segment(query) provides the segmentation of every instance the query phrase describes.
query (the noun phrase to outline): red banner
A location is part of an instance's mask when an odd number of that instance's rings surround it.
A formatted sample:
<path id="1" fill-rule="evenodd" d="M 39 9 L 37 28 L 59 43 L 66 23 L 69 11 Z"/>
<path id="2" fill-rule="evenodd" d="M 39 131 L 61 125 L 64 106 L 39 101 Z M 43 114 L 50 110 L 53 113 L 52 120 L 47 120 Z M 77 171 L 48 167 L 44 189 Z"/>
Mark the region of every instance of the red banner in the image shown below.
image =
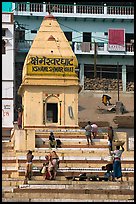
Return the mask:
<path id="1" fill-rule="evenodd" d="M 125 51 L 125 30 L 123 29 L 109 29 L 108 36 L 109 40 L 108 45 L 108 50 L 111 51 Z"/>

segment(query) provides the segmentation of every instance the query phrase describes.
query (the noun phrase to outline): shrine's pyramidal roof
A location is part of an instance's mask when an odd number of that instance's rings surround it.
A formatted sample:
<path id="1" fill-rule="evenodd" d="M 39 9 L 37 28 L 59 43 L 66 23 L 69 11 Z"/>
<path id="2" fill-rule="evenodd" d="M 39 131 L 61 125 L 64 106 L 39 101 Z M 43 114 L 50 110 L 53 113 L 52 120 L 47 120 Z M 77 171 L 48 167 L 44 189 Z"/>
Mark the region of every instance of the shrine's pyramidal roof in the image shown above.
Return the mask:
<path id="1" fill-rule="evenodd" d="M 42 74 L 48 74 L 50 71 L 55 73 L 56 72 L 68 72 L 75 73 L 75 69 L 78 65 L 77 59 L 66 37 L 59 24 L 54 16 L 50 14 L 50 15 L 45 16 L 43 20 L 35 38 L 25 60 L 23 71 L 23 77 L 26 75 Z"/>

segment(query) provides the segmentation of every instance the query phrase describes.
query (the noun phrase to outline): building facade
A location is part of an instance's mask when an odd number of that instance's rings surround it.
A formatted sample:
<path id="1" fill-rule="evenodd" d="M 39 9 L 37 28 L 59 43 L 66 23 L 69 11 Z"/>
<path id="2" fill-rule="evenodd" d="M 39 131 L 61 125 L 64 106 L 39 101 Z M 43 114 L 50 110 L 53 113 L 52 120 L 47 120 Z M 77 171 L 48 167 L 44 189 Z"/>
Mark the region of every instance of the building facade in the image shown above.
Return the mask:
<path id="1" fill-rule="evenodd" d="M 119 80 L 121 92 L 134 91 L 133 81 L 134 83 L 134 7 L 133 2 L 124 3 L 100 2 L 95 3 L 93 2 L 81 4 L 74 3 L 55 4 L 57 3 L 34 3 L 26 2 L 22 3 L 18 2 L 14 2 L 12 5 L 12 9 L 14 13 L 15 37 L 15 94 L 16 92 L 15 103 L 18 106 L 21 102 L 21 98 L 16 94 L 21 83 L 22 77 L 22 70 L 25 58 L 28 52 L 43 19 L 49 12 L 56 18 L 61 28 L 65 34 L 78 60 L 78 69 L 76 70 L 80 80 L 80 83 L 85 90 L 117 90 L 117 77 Z M 15 111 L 15 120 L 17 116 Z M 131 89 L 129 88 L 131 83 Z"/>
<path id="2" fill-rule="evenodd" d="M 13 13 L 9 13 L 5 12 L 6 13 L 2 13 L 2 122 L 3 132 L 5 129 L 5 132 L 10 130 L 13 128 L 14 114 L 14 28 L 13 17 Z"/>

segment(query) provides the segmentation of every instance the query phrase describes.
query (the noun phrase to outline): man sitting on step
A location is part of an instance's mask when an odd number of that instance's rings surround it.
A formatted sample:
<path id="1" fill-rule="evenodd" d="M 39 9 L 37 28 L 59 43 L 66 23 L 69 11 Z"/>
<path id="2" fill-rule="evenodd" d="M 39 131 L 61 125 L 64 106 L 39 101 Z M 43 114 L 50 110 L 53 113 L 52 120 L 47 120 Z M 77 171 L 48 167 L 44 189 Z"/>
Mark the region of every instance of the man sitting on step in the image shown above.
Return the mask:
<path id="1" fill-rule="evenodd" d="M 50 132 L 49 139 L 49 148 L 56 148 L 57 143 L 54 136 L 53 132 Z"/>

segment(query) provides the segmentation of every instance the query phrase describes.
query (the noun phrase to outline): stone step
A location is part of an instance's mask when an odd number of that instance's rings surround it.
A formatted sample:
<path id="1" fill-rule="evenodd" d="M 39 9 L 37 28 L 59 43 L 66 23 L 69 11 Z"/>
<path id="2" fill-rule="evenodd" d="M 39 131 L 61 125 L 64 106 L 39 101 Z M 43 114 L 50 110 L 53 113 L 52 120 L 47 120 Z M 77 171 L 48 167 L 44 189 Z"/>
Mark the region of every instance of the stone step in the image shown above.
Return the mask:
<path id="1" fill-rule="evenodd" d="M 2 141 L 2 148 L 7 147 L 13 147 L 13 146 L 12 142 L 8 141 Z"/>
<path id="2" fill-rule="evenodd" d="M 59 156 L 62 156 L 62 153 L 64 153 L 64 156 L 84 156 L 95 157 L 93 156 L 99 157 L 97 156 L 103 157 L 107 157 L 109 154 L 109 149 L 107 148 L 66 148 L 68 149 L 64 148 L 57 148 L 59 149 L 51 148 L 53 149 L 45 148 L 35 148 L 35 151 L 33 152 L 34 156 L 42 156 L 51 152 L 51 151 L 55 150 Z M 134 151 L 124 151 L 122 155 L 122 158 L 127 157 L 135 158 L 134 157 Z M 16 152 L 16 155 L 19 156 L 26 155 L 26 151 L 24 152 Z"/>
<path id="3" fill-rule="evenodd" d="M 88 147 L 90 148 L 57 148 L 59 149 L 51 148 L 53 149 L 45 148 L 35 148 L 35 150 L 33 152 L 34 156 L 39 156 L 39 157 L 49 153 L 54 150 L 56 151 L 60 158 L 64 153 L 64 157 L 67 156 L 80 156 L 99 157 L 107 157 L 109 154 L 109 149 L 107 148 L 92 148 Z M 26 155 L 27 151 L 13 151 L 15 150 L 9 151 L 10 150 L 2 152 L 3 157 L 5 157 L 12 156 L 10 157 Z M 130 158 L 134 158 L 134 151 L 124 151 L 122 155 L 122 158 L 124 158 L 128 160 Z"/>
<path id="4" fill-rule="evenodd" d="M 72 139 L 85 139 L 86 138 L 85 133 L 81 134 L 76 135 L 78 134 L 68 134 L 64 133 L 66 134 L 62 133 L 64 134 L 55 134 L 55 139 L 60 139 L 60 140 L 64 138 L 65 139 L 69 139 L 67 138 Z M 40 138 L 45 139 L 49 139 L 49 133 L 48 135 L 46 134 L 36 134 L 35 137 L 36 139 Z M 98 134 L 96 138 L 97 139 L 107 139 L 107 133 L 105 134 Z"/>
<path id="5" fill-rule="evenodd" d="M 74 167 L 80 168 L 84 167 L 85 168 L 98 168 L 103 167 L 101 166 L 108 164 L 106 163 L 97 163 L 99 164 L 91 163 L 83 163 L 85 164 L 81 163 L 70 163 L 66 162 L 64 163 L 60 163 L 60 168 L 66 168 L 64 167 L 71 168 L 76 168 Z M 123 163 L 122 168 L 134 168 L 134 164 L 129 165 L 131 164 L 124 164 Z M 42 167 L 42 163 L 38 163 L 40 164 L 36 164 L 36 167 Z M 21 167 L 19 168 L 22 168 L 26 165 L 24 164 L 19 166 Z"/>
<path id="6" fill-rule="evenodd" d="M 63 198 L 61 199 L 56 199 L 48 198 L 50 199 L 42 198 L 44 199 L 39 198 L 35 199 L 31 198 L 33 199 L 24 199 L 26 198 L 19 199 L 21 198 L 17 199 L 16 198 L 12 199 L 12 202 L 59 202 L 57 203 L 62 202 L 67 202 L 65 203 L 70 202 L 116 202 L 114 203 L 119 202 L 134 202 L 134 198 L 132 197 L 133 198 L 128 198 L 128 200 L 121 200 L 113 199 L 115 200 L 111 199 L 113 200 L 109 199 L 98 199 L 100 200 L 92 199 L 83 199 L 85 200 L 77 199 L 67 199 Z M 2 198 L 2 202 L 11 202 L 11 199 L 6 198 Z"/>
<path id="7" fill-rule="evenodd" d="M 97 156 L 103 157 L 107 157 L 109 155 L 109 151 L 108 148 L 66 148 L 57 148 L 59 149 L 51 148 L 53 149 L 45 148 L 35 148 L 35 150 L 33 152 L 34 156 L 39 156 L 39 157 L 49 153 L 54 150 L 56 151 L 59 156 L 63 156 L 61 155 L 64 154 L 64 156 L 80 156 L 99 157 Z M 2 153 L 3 157 L 12 156 L 19 156 L 26 155 L 27 151 L 16 151 L 16 152 L 13 150 L 9 152 L 5 151 Z M 134 151 L 124 151 L 122 155 L 122 158 L 128 157 L 129 158 L 134 158 Z"/>
<path id="8" fill-rule="evenodd" d="M 131 187 L 133 190 L 134 188 L 134 181 L 123 181 L 122 183 L 120 182 L 114 182 L 110 181 L 106 182 L 106 186 L 104 185 L 105 183 L 105 181 L 85 181 L 63 180 L 31 180 L 27 182 L 29 183 L 27 184 L 32 185 L 48 185 L 46 184 L 52 185 L 50 184 L 55 185 L 79 185 L 80 187 L 84 186 L 86 186 L 84 187 L 89 186 L 93 188 L 94 184 L 96 188 L 99 188 L 105 186 L 108 190 L 108 186 L 118 187 L 122 186 Z"/>
<path id="9" fill-rule="evenodd" d="M 109 149 L 109 146 L 106 144 L 92 144 L 94 145 L 89 144 L 89 146 L 86 144 L 62 144 L 61 146 L 61 150 L 63 148 L 67 149 L 70 148 L 68 149 L 74 148 L 78 148 L 76 149 L 81 148 L 86 148 L 95 149 L 93 148 L 97 149 L 96 148 L 100 149 L 101 147 L 101 149 L 105 148 Z M 41 145 L 36 145 L 36 148 L 49 148 L 49 145 L 47 144 L 39 144 Z M 58 149 L 60 149 L 59 147 Z"/>
<path id="10" fill-rule="evenodd" d="M 16 187 L 24 183 L 24 177 L 23 179 L 19 178 L 2 178 L 2 187 L 3 187 L 7 186 Z"/>
<path id="11" fill-rule="evenodd" d="M 118 198 L 118 200 L 124 200 L 133 199 L 134 197 L 134 190 L 132 189 L 127 188 L 123 187 L 121 188 L 117 188 L 120 190 L 117 190 L 116 186 L 115 188 L 107 189 L 103 188 L 99 188 L 99 186 L 98 184 L 98 188 L 94 189 L 93 186 L 91 189 L 86 187 L 85 188 L 81 188 L 80 186 L 75 185 L 75 188 L 73 188 L 73 184 L 71 187 L 66 185 L 54 185 L 46 186 L 48 185 L 41 186 L 43 185 L 35 186 L 33 184 L 33 189 L 32 187 L 28 185 L 24 185 L 24 187 L 22 186 L 21 188 L 3 189 L 3 198 L 11 198 L 11 199 L 15 198 L 19 198 L 19 199 L 24 197 L 26 199 L 32 199 L 36 198 L 38 199 L 40 194 L 40 199 L 46 198 L 59 199 L 65 198 L 66 199 L 77 199 L 77 197 L 82 200 L 85 199 L 109 199 L 114 200 Z"/>
<path id="12" fill-rule="evenodd" d="M 105 172 L 100 168 L 70 168 L 67 167 L 63 168 L 59 168 L 57 172 L 58 179 L 60 175 L 65 177 L 68 176 L 79 176 L 79 174 L 86 173 L 92 174 L 95 175 L 103 176 Z M 6 174 L 9 175 L 5 178 L 18 178 L 18 175 L 20 178 L 24 177 L 25 179 L 25 168 L 20 168 L 19 170 L 12 167 L 13 168 L 5 169 L 3 167 L 2 172 L 2 176 Z M 122 168 L 122 172 L 123 176 L 127 180 L 131 178 L 133 179 L 134 177 L 134 169 L 132 168 Z M 40 172 L 40 168 L 36 167 L 35 170 L 33 167 L 33 177 L 37 177 L 38 176 L 43 177 L 43 176 Z"/>
<path id="13" fill-rule="evenodd" d="M 97 185 L 97 187 L 99 183 L 99 187 L 103 186 L 104 183 L 105 185 L 105 181 L 87 181 L 89 180 L 83 181 L 75 180 L 59 179 L 62 177 L 60 176 L 55 179 L 57 180 L 45 180 L 42 178 L 41 177 L 37 178 L 37 177 L 34 179 L 28 181 L 28 185 L 50 185 L 48 184 L 57 185 L 70 185 L 68 184 L 73 185 L 82 185 L 80 186 L 85 185 L 87 186 L 92 185 L 90 186 Z M 20 178 L 21 177 L 17 178 L 2 178 L 2 182 L 6 185 L 4 186 L 9 186 L 10 182 L 11 182 L 15 183 L 16 186 L 23 185 L 25 184 L 23 184 L 24 182 L 24 178 Z M 133 187 L 134 185 L 134 181 L 123 181 L 122 183 L 120 182 L 116 182 L 108 181 L 107 183 L 106 181 L 106 186 L 123 186 L 121 185 L 125 186 L 129 186 Z"/>
<path id="14" fill-rule="evenodd" d="M 68 157 L 66 156 L 63 160 L 60 156 L 60 167 L 76 167 L 80 168 L 84 166 L 84 168 L 92 167 L 97 168 L 97 167 L 101 167 L 106 164 L 109 163 L 108 158 L 96 157 Z M 8 157 L 2 158 L 2 164 L 3 168 L 6 167 L 4 168 L 10 167 L 14 167 L 16 165 L 22 168 L 26 166 L 26 158 L 27 157 L 23 156 L 16 159 L 16 157 Z M 134 160 L 130 158 L 128 159 L 130 160 L 125 160 L 125 157 L 122 161 L 122 168 L 134 168 Z M 39 167 L 43 166 L 42 165 L 45 161 L 44 157 L 34 157 L 33 162 L 33 166 Z"/>
<path id="15" fill-rule="evenodd" d="M 83 129 L 71 129 L 73 128 L 69 129 L 61 129 L 63 128 L 56 130 L 49 129 L 51 130 L 47 129 L 49 130 L 37 130 L 35 131 L 35 135 L 45 135 L 49 136 L 51 131 L 53 131 L 54 135 L 54 136 L 63 135 L 78 135 L 76 136 L 81 135 L 85 135 L 85 129 L 81 128 Z M 98 126 L 98 135 L 106 135 L 107 133 L 107 128 L 99 128 Z"/>
<path id="16" fill-rule="evenodd" d="M 72 146 L 73 144 L 76 145 L 80 144 L 81 145 L 87 145 L 87 141 L 86 138 L 79 138 L 81 139 L 74 138 L 70 139 L 72 138 L 63 138 L 61 139 L 62 145 L 60 146 L 64 147 L 64 145 L 68 145 Z M 42 138 L 36 138 L 35 143 L 36 141 L 36 146 L 42 146 L 42 145 L 46 146 L 46 144 L 49 148 L 49 141 L 46 137 L 46 139 Z M 92 139 L 93 143 L 93 145 L 106 145 L 108 144 L 108 140 L 106 139 Z"/>
<path id="17" fill-rule="evenodd" d="M 84 173 L 88 173 L 92 175 L 104 176 L 105 171 L 101 170 L 101 168 L 83 168 L 85 169 L 81 168 L 59 168 L 57 172 L 57 177 L 59 178 L 61 176 L 65 176 L 63 177 L 70 176 L 79 176 L 79 175 Z M 130 170 L 123 170 L 122 168 L 122 174 L 124 179 L 127 180 L 133 180 L 134 178 L 134 169 Z M 33 170 L 33 176 L 35 177 L 39 176 L 43 177 L 43 175 L 39 172 L 38 168 L 37 170 Z M 21 169 L 17 172 L 19 172 L 19 176 L 25 176 L 25 169 Z"/>

